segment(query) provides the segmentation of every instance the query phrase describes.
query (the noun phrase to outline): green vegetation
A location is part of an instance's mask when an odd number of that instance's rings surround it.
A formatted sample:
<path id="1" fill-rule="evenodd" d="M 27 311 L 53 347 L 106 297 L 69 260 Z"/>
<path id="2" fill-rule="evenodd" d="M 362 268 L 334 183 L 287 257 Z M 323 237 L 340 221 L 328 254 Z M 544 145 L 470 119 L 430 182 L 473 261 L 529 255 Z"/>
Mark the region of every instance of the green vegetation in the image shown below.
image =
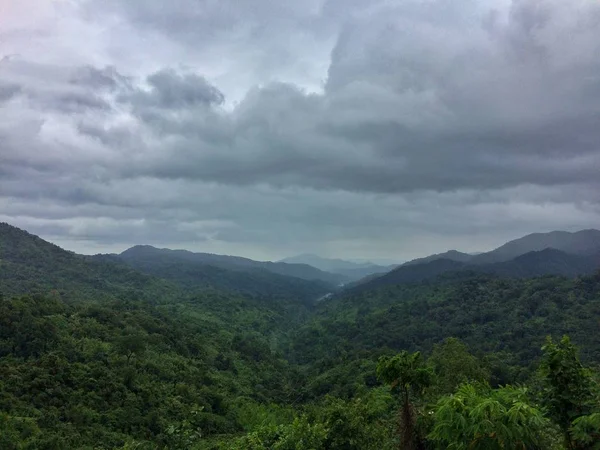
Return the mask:
<path id="1" fill-rule="evenodd" d="M 507 279 L 464 273 L 444 276 L 427 282 L 396 285 L 336 296 L 314 305 L 308 300 L 323 284 L 269 274 L 269 287 L 277 279 L 276 291 L 263 292 L 265 279 L 244 271 L 243 289 L 221 286 L 193 274 L 202 267 L 181 265 L 182 273 L 153 263 L 153 274 L 143 274 L 110 257 L 90 258 L 72 254 L 12 227 L 0 226 L 0 369 L 0 449 L 123 449 L 272 450 L 513 449 L 588 450 L 600 448 L 600 337 L 596 331 L 600 314 L 600 275 L 569 279 L 558 277 Z"/>

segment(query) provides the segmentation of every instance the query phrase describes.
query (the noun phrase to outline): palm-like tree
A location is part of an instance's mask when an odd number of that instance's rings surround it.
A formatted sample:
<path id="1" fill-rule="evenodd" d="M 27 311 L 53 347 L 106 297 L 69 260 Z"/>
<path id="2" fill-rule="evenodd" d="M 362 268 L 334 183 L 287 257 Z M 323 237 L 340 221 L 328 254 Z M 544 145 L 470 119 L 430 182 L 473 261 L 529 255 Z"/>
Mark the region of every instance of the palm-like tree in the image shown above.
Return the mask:
<path id="1" fill-rule="evenodd" d="M 404 351 L 394 356 L 380 358 L 377 367 L 377 375 L 379 379 L 392 387 L 400 396 L 401 406 L 399 414 L 399 430 L 401 438 L 401 450 L 416 450 L 424 447 L 418 434 L 416 424 L 416 412 L 410 397 L 421 395 L 426 387 L 430 384 L 433 372 L 424 365 L 420 352 L 411 353 Z"/>

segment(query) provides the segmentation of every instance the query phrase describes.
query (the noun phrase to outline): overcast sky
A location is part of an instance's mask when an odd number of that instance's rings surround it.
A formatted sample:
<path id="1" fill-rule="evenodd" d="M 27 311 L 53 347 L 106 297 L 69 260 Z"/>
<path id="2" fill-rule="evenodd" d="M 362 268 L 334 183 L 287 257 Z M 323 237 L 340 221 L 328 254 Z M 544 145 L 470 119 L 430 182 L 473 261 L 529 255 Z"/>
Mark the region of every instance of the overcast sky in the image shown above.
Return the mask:
<path id="1" fill-rule="evenodd" d="M 0 220 L 24 228 L 68 249 L 84 253 L 113 252 L 140 243 L 272 260 L 302 252 L 346 258 L 389 258 L 403 260 L 453 248 L 465 251 L 487 250 L 530 232 L 600 228 L 600 2 L 591 0 L 0 0 Z"/>

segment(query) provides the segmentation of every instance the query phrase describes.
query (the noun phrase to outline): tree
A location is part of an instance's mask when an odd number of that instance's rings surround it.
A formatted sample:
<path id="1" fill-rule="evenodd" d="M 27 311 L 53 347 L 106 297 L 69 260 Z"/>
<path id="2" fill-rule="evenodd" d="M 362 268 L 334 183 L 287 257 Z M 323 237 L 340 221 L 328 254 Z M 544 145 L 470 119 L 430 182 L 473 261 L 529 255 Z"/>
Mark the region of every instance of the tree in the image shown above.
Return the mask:
<path id="1" fill-rule="evenodd" d="M 432 371 L 423 364 L 420 352 L 411 353 L 403 351 L 399 354 L 391 357 L 385 356 L 380 358 L 376 369 L 378 378 L 385 383 L 390 385 L 400 396 L 401 406 L 399 417 L 399 430 L 401 438 L 401 449 L 410 450 L 421 448 L 422 444 L 416 428 L 416 412 L 410 396 L 421 395 L 424 389 L 431 383 Z"/>
<path id="2" fill-rule="evenodd" d="M 543 417 L 542 412 L 529 404 L 524 388 L 503 387 L 495 390 L 483 385 L 464 384 L 455 394 L 446 396 L 439 400 L 433 412 L 434 427 L 428 438 L 440 449 L 467 450 L 533 449 L 547 449 L 552 447 L 548 440 L 551 432 L 549 421 Z"/>
<path id="3" fill-rule="evenodd" d="M 141 355 L 145 352 L 146 348 L 146 343 L 144 337 L 140 333 L 136 332 L 128 332 L 116 340 L 115 346 L 118 352 L 126 356 L 128 365 L 132 356 L 137 356 Z"/>
<path id="4" fill-rule="evenodd" d="M 589 413 L 593 397 L 592 387 L 593 381 L 591 372 L 581 364 L 576 346 L 572 344 L 568 336 L 563 336 L 559 343 L 554 343 L 550 337 L 547 338 L 546 344 L 542 347 L 543 355 L 539 370 L 542 380 L 543 388 L 541 396 L 542 404 L 547 408 L 549 416 L 562 430 L 567 448 L 572 449 L 576 448 L 571 429 L 573 423 L 576 419 Z"/>
<path id="5" fill-rule="evenodd" d="M 483 368 L 479 360 L 468 351 L 468 347 L 463 342 L 456 338 L 447 338 L 440 344 L 435 345 L 432 353 L 428 360 L 428 364 L 435 370 L 436 380 L 435 384 L 432 388 L 434 394 L 448 394 L 454 392 L 461 384 L 471 382 L 488 382 L 490 378 L 489 372 Z"/>

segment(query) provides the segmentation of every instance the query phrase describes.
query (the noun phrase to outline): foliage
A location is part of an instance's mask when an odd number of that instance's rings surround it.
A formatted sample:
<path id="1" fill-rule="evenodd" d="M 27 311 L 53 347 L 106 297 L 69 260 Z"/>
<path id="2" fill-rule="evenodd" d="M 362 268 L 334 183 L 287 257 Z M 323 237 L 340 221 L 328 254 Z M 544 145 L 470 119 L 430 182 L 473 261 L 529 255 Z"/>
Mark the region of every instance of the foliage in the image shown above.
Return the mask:
<path id="1" fill-rule="evenodd" d="M 0 225 L 0 362 L 0 449 L 84 449 L 191 450 L 274 449 L 388 450 L 400 448 L 489 448 L 598 449 L 600 426 L 597 373 L 584 365 L 600 362 L 600 336 L 596 330 L 600 313 L 600 275 L 569 280 L 557 277 L 512 280 L 468 274 L 332 297 L 313 306 L 308 300 L 321 289 L 323 284 L 283 280 L 274 274 L 203 272 L 181 264 L 169 269 L 150 263 L 158 276 L 140 273 L 110 257 L 92 258 L 75 255 L 11 227 Z M 582 359 L 569 339 L 550 341 L 539 351 L 545 336 L 569 334 L 581 347 Z M 531 387 L 510 387 L 520 382 Z"/>
<path id="2" fill-rule="evenodd" d="M 581 364 L 576 347 L 572 344 L 568 336 L 564 336 L 559 342 L 555 344 L 550 337 L 543 348 L 544 353 L 539 371 L 544 383 L 544 389 L 542 393 L 542 400 L 548 411 L 549 415 L 560 427 L 563 431 L 567 448 L 575 448 L 571 427 L 574 420 L 589 413 L 594 404 L 592 372 Z M 582 431 L 593 424 L 593 419 L 588 418 L 578 422 L 578 431 Z"/>
<path id="3" fill-rule="evenodd" d="M 416 449 L 422 446 L 417 426 L 417 414 L 411 400 L 411 394 L 417 396 L 421 395 L 426 387 L 431 384 L 432 372 L 429 368 L 424 366 L 420 352 L 410 353 L 404 351 L 394 356 L 384 356 L 380 358 L 377 367 L 377 377 L 387 384 L 391 385 L 393 391 L 399 393 L 401 405 L 399 413 L 399 433 L 401 437 L 401 445 L 403 449 L 408 450 Z"/>
<path id="4" fill-rule="evenodd" d="M 54 448 L 50 442 L 62 442 L 65 448 L 79 448 L 86 445 L 101 445 L 108 449 L 122 446 L 129 439 L 170 448 L 189 448 L 192 442 L 211 435 L 243 431 L 243 425 L 237 417 L 234 401 L 237 396 L 245 396 L 257 402 L 271 401 L 286 402 L 292 395 L 290 388 L 293 371 L 270 347 L 266 338 L 246 341 L 244 348 L 232 346 L 237 336 L 252 329 L 245 314 L 228 316 L 228 326 L 216 318 L 202 317 L 195 305 L 204 303 L 195 298 L 175 309 L 168 306 L 155 306 L 142 302 L 117 302 L 105 305 L 91 304 L 69 305 L 56 298 L 26 297 L 0 300 L 0 410 L 3 414 L 3 439 L 24 439 L 35 448 Z M 255 309 L 248 303 L 247 313 L 251 315 Z M 23 431 L 26 424 L 31 424 L 30 431 Z"/>
<path id="5" fill-rule="evenodd" d="M 472 382 L 489 382 L 490 378 L 490 374 L 488 370 L 480 360 L 470 353 L 466 344 L 455 338 L 451 337 L 444 340 L 442 343 L 434 345 L 433 350 L 428 360 L 428 364 L 433 368 L 436 378 L 435 383 L 430 392 L 430 394 L 436 395 L 453 393 L 461 384 Z"/>
<path id="6" fill-rule="evenodd" d="M 576 448 L 592 450 L 596 450 L 600 449 L 600 413 L 597 412 L 586 416 L 581 416 L 574 420 L 570 430 L 570 434 L 575 442 Z"/>
<path id="7" fill-rule="evenodd" d="M 456 337 L 466 344 L 474 355 L 487 361 L 493 385 L 526 382 L 541 355 L 540 349 L 548 335 L 559 336 L 567 334 L 582 346 L 582 360 L 587 361 L 600 361 L 600 334 L 597 330 L 600 313 L 600 275 L 572 280 L 558 277 L 548 277 L 529 279 L 500 279 L 488 276 L 446 278 L 424 283 L 399 285 L 361 293 L 338 296 L 319 305 L 312 319 L 297 330 L 291 340 L 287 358 L 299 364 L 316 364 L 325 368 L 329 361 L 337 363 L 356 357 L 375 358 L 380 355 L 403 350 L 430 353 L 436 344 L 449 337 Z"/>
<path id="8" fill-rule="evenodd" d="M 550 424 L 541 411 L 529 403 L 525 389 L 508 387 L 492 389 L 480 385 L 466 384 L 460 387 L 456 394 L 441 398 L 433 411 L 434 428 L 428 437 L 440 449 L 466 450 L 523 449 L 549 449 L 551 444 L 548 440 Z"/>

